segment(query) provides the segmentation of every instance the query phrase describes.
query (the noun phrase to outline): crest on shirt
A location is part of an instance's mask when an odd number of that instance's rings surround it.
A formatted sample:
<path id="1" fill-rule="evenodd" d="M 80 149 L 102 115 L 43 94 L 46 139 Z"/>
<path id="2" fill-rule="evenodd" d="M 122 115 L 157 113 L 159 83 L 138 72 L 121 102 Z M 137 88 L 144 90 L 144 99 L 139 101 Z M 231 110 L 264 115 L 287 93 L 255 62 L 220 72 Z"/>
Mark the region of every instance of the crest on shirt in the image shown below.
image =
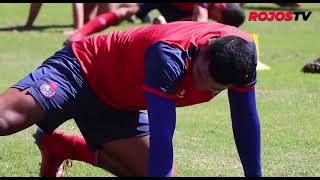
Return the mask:
<path id="1" fill-rule="evenodd" d="M 54 82 L 50 82 L 52 83 L 45 83 L 40 86 L 40 91 L 45 97 L 49 97 L 49 98 L 55 95 L 57 87 L 57 84 Z"/>

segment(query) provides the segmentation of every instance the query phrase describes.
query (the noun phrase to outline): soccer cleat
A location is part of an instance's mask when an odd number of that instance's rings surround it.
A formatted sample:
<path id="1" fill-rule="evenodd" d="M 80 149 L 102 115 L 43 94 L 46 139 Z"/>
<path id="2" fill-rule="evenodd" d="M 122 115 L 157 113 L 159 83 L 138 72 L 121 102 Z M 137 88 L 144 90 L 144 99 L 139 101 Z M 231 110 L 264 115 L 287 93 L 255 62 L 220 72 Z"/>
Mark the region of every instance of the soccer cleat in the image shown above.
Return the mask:
<path id="1" fill-rule="evenodd" d="M 43 177 L 64 177 L 66 170 L 72 166 L 71 160 L 69 160 L 66 154 L 62 155 L 61 154 L 61 150 L 58 149 L 64 146 L 57 143 L 62 139 L 63 134 L 64 133 L 60 131 L 56 131 L 52 134 L 45 134 L 42 130 L 38 129 L 34 136 L 36 140 L 35 142 L 38 146 L 42 156 L 42 159 L 40 171 L 40 176 Z M 45 137 L 43 136 L 51 136 L 50 138 L 50 142 L 44 142 L 40 141 Z"/>
<path id="2" fill-rule="evenodd" d="M 306 65 L 305 64 L 301 70 L 302 72 L 307 73 L 320 73 L 320 58 L 317 59 L 312 62 L 308 63 Z"/>
<path id="3" fill-rule="evenodd" d="M 69 159 L 66 160 L 65 159 L 59 167 L 55 177 L 63 177 L 67 174 L 67 170 L 72 167 L 72 161 Z"/>
<path id="4" fill-rule="evenodd" d="M 165 16 L 157 16 L 159 17 L 155 17 L 153 21 L 153 24 L 166 24 L 167 22 L 165 18 L 163 17 Z"/>

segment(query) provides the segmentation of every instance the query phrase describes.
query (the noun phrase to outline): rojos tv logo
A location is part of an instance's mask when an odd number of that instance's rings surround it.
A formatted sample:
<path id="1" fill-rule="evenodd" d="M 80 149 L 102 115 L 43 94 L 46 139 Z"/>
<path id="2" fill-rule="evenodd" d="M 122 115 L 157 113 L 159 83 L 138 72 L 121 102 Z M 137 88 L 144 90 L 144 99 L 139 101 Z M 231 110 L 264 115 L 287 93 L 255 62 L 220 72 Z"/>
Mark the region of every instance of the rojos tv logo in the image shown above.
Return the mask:
<path id="1" fill-rule="evenodd" d="M 289 11 L 262 11 L 258 12 L 254 11 L 250 11 L 249 14 L 248 21 L 290 21 L 295 20 L 293 21 L 298 21 L 300 16 L 302 16 L 303 21 L 307 21 L 312 13 L 313 12 L 307 12 Z"/>

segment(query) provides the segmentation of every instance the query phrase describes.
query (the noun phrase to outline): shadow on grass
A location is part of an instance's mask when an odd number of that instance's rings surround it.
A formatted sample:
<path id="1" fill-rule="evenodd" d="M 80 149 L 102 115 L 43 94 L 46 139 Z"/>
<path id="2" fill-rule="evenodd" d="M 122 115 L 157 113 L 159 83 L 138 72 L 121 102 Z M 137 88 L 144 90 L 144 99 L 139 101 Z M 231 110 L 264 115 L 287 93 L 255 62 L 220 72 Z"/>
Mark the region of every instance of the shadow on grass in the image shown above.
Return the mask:
<path id="1" fill-rule="evenodd" d="M 0 28 L 0 31 L 16 31 L 20 32 L 27 31 L 42 31 L 53 28 L 71 28 L 74 26 L 72 25 L 45 25 L 43 26 L 34 26 L 30 27 L 20 26 L 16 26 Z"/>

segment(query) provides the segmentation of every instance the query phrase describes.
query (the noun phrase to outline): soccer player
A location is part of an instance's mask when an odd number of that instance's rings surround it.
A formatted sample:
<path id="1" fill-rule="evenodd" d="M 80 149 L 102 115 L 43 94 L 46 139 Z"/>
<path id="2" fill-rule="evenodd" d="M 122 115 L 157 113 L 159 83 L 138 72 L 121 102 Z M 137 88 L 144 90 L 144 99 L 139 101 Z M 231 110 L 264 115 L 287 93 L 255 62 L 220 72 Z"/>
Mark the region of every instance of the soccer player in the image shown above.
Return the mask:
<path id="1" fill-rule="evenodd" d="M 164 20 L 158 20 L 160 24 L 176 21 L 185 20 L 190 20 L 202 22 L 207 22 L 208 18 L 224 24 L 230 25 L 238 27 L 243 23 L 245 19 L 245 15 L 242 8 L 240 7 L 239 3 L 143 3 L 138 6 L 134 7 L 124 7 L 98 16 L 89 22 L 82 28 L 80 28 L 71 34 L 67 42 L 72 41 L 76 41 L 81 39 L 94 33 L 99 32 L 111 26 L 117 25 L 127 18 L 135 15 L 141 19 L 146 19 L 147 14 L 154 9 L 158 9 L 162 13 Z"/>
<path id="2" fill-rule="evenodd" d="M 262 176 L 260 160 L 260 126 L 255 97 L 256 71 L 257 60 L 255 45 L 249 34 L 234 27 L 218 23 L 212 23 L 188 21 L 180 21 L 161 25 L 153 25 L 121 31 L 115 31 L 105 35 L 99 35 L 70 43 L 45 61 L 41 66 L 0 95 L 0 135 L 10 135 L 36 124 L 41 128 L 34 135 L 42 155 L 40 176 L 55 176 L 63 160 L 67 159 L 83 161 L 105 169 L 118 176 L 172 176 L 176 174 L 174 162 L 173 139 L 176 122 L 176 107 L 181 107 L 208 102 L 224 90 L 228 91 L 233 131 L 236 145 L 243 168 L 245 176 Z M 55 130 L 60 125 L 73 117 L 84 138 L 67 135 Z M 147 109 L 147 114 L 141 111 Z"/>
<path id="3" fill-rule="evenodd" d="M 88 22 L 81 28 L 76 29 L 74 32 L 72 32 L 68 39 L 68 41 L 64 43 L 66 43 L 72 41 L 76 41 L 81 39 L 91 34 L 102 31 L 103 30 L 108 27 L 117 25 L 121 23 L 122 21 L 126 20 L 139 11 L 139 6 L 135 3 L 122 3 L 123 5 L 113 9 L 110 11 L 101 14 L 97 16 Z"/>
<path id="4" fill-rule="evenodd" d="M 210 19 L 214 20 L 221 23 L 238 27 L 245 21 L 245 14 L 242 8 L 239 3 L 145 3 L 141 5 L 140 4 L 140 8 L 136 15 L 138 17 L 141 19 L 149 13 L 152 9 L 158 9 L 164 18 L 166 22 L 170 22 L 182 20 L 190 20 L 202 22 L 206 22 Z"/>
<path id="5" fill-rule="evenodd" d="M 81 9 L 77 8 L 74 14 L 76 14 L 78 15 L 75 21 L 81 21 L 82 19 L 82 25 L 78 27 L 71 31 L 65 31 L 64 34 L 69 36 L 71 35 L 79 29 L 83 27 L 83 25 L 88 23 L 88 22 L 92 20 L 97 16 L 107 13 L 111 11 L 115 11 L 117 14 L 117 11 L 116 10 L 120 8 L 122 9 L 121 12 L 125 11 L 123 9 L 129 8 L 127 9 L 130 10 L 129 6 L 130 7 L 137 6 L 137 4 L 135 3 L 75 3 L 78 4 L 83 4 L 81 8 L 83 9 Z M 127 16 L 127 18 L 128 19 L 125 19 L 126 17 L 122 17 L 126 20 L 129 21 L 129 22 L 133 22 L 133 20 L 128 18 L 130 18 L 130 16 Z M 81 16 L 80 17 L 80 12 L 83 15 Z"/>

